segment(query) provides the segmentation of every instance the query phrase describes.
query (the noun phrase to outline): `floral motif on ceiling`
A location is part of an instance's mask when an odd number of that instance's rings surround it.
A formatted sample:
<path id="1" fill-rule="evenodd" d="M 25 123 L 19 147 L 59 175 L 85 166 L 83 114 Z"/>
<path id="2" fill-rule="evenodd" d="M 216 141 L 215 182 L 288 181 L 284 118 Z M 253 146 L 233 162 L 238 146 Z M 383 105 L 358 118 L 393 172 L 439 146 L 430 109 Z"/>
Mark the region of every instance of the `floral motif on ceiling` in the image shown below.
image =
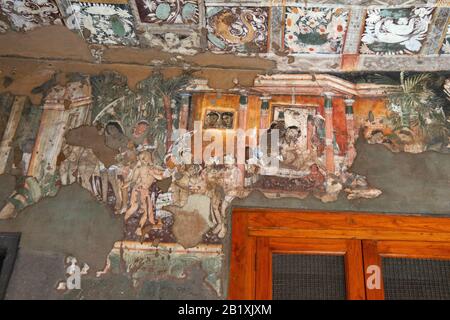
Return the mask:
<path id="1" fill-rule="evenodd" d="M 198 0 L 135 0 L 141 22 L 147 23 L 168 24 L 197 24 L 199 21 L 199 15 Z"/>
<path id="2" fill-rule="evenodd" d="M 214 51 L 233 52 L 245 52 L 250 53 L 267 52 L 268 44 L 268 28 L 269 12 L 268 8 L 238 7 L 208 7 L 206 15 L 207 21 L 208 38 L 209 48 Z"/>
<path id="3" fill-rule="evenodd" d="M 53 1 L 41 0 L 0 0 L 0 16 L 3 14 L 6 18 L 13 29 L 17 31 L 28 31 L 40 26 L 58 24 L 62 24 L 60 14 L 57 6 Z M 0 19 L 0 32 L 5 31 L 8 29 L 6 22 Z"/>
<path id="4" fill-rule="evenodd" d="M 284 43 L 291 53 L 341 53 L 347 26 L 348 12 L 340 8 L 316 8 L 286 7 Z"/>
<path id="5" fill-rule="evenodd" d="M 65 12 L 66 15 L 65 22 L 69 29 L 79 31 L 89 43 L 109 45 L 129 45 L 133 46 L 138 44 L 134 28 L 134 20 L 129 5 L 123 4 L 105 4 L 81 2 L 71 2 L 71 5 L 66 7 Z"/>
<path id="6" fill-rule="evenodd" d="M 426 38 L 430 23 L 432 18 L 433 8 L 429 7 L 417 7 L 415 8 L 383 9 L 378 9 L 368 10 L 364 32 L 361 39 L 362 43 L 360 51 L 363 54 L 385 54 L 389 55 L 410 54 L 418 53 L 421 49 Z"/>
<path id="7" fill-rule="evenodd" d="M 450 23 L 449 23 L 447 31 L 442 48 L 441 49 L 441 53 L 444 54 L 450 54 Z"/>

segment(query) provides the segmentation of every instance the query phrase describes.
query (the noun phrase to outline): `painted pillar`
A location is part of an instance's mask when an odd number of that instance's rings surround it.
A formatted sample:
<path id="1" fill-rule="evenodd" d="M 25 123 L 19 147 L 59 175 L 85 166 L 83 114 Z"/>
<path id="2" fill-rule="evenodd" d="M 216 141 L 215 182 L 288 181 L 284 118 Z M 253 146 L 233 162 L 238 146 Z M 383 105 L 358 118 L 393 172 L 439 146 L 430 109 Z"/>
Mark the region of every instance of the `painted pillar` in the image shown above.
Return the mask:
<path id="1" fill-rule="evenodd" d="M 267 96 L 263 96 L 259 99 L 261 99 L 260 121 L 260 129 L 268 129 L 269 125 L 269 120 L 270 122 L 269 115 L 269 100 L 272 98 Z"/>
<path id="2" fill-rule="evenodd" d="M 240 96 L 239 103 L 239 111 L 238 124 L 240 131 L 245 133 L 245 132 L 247 128 L 247 119 L 248 101 L 248 97 L 246 93 L 242 91 Z M 245 183 L 245 164 L 243 163 L 239 163 L 238 161 L 238 168 L 240 171 L 240 186 L 243 187 Z M 237 152 L 242 151 L 240 152 L 245 152 L 245 150 L 240 150 Z M 239 144 L 237 144 L 237 147 L 239 147 Z"/>
<path id="3" fill-rule="evenodd" d="M 56 86 L 47 96 L 44 102 L 40 125 L 32 153 L 27 175 L 42 179 L 47 173 L 52 174 L 56 171 L 57 158 L 63 145 L 65 133 L 69 130 L 83 125 L 88 124 L 91 104 L 91 89 L 90 84 L 84 84 L 80 81 L 67 84 L 67 86 Z"/>
<path id="4" fill-rule="evenodd" d="M 328 173 L 335 173 L 334 153 L 333 140 L 333 124 L 332 101 L 332 94 L 325 94 L 325 102 L 324 106 L 325 116 L 325 162 L 326 168 Z"/>
<path id="5" fill-rule="evenodd" d="M 181 105 L 179 121 L 179 129 L 188 129 L 188 121 L 190 106 L 190 98 L 191 94 L 189 93 L 182 93 L 181 96 Z"/>
<path id="6" fill-rule="evenodd" d="M 312 150 L 312 142 L 311 140 L 314 134 L 314 121 L 309 118 L 313 115 L 309 116 L 308 115 L 307 126 L 307 133 L 306 142 L 307 150 L 310 151 Z"/>
<path id="7" fill-rule="evenodd" d="M 15 98 L 12 106 L 7 125 L 4 132 L 3 137 L 0 144 L 0 174 L 3 174 L 5 172 L 10 152 L 12 147 L 11 147 L 17 128 L 19 124 L 24 106 L 27 97 L 20 96 Z"/>
<path id="8" fill-rule="evenodd" d="M 355 130 L 354 126 L 353 105 L 355 101 L 356 100 L 348 98 L 350 99 L 344 99 L 346 115 L 346 122 L 348 141 L 347 140 L 348 145 L 347 152 L 347 159 L 346 163 L 349 167 L 352 163 L 356 156 L 356 152 L 354 144 L 355 142 Z"/>

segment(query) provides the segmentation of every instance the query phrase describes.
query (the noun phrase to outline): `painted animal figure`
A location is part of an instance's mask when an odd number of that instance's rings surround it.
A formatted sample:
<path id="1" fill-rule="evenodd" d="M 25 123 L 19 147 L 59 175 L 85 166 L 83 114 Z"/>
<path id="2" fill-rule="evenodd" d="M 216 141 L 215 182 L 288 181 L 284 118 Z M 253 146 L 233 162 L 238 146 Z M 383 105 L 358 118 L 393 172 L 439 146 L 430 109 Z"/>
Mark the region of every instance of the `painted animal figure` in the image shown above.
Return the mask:
<path id="1" fill-rule="evenodd" d="M 242 44 L 250 42 L 255 38 L 255 32 L 254 28 L 251 23 L 252 17 L 251 13 L 243 11 L 242 10 L 238 17 L 231 11 L 223 11 L 215 16 L 213 20 L 214 29 L 216 33 L 222 37 L 228 42 L 232 44 Z"/>

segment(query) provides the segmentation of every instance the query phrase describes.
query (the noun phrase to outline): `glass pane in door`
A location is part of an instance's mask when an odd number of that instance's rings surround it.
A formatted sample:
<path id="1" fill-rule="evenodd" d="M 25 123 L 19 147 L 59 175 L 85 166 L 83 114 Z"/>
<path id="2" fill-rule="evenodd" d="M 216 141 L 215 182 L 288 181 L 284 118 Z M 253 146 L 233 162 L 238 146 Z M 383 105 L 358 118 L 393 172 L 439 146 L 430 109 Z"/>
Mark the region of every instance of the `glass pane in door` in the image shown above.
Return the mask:
<path id="1" fill-rule="evenodd" d="M 272 298 L 276 300 L 341 300 L 346 299 L 345 280 L 345 265 L 343 256 L 321 255 L 287 254 L 272 254 Z"/>
<path id="2" fill-rule="evenodd" d="M 430 299 L 450 299 L 450 260 L 419 259 L 401 258 L 382 258 L 382 265 L 384 284 L 385 300 L 407 300 L 412 299 L 417 300 L 421 299 L 425 300 Z"/>

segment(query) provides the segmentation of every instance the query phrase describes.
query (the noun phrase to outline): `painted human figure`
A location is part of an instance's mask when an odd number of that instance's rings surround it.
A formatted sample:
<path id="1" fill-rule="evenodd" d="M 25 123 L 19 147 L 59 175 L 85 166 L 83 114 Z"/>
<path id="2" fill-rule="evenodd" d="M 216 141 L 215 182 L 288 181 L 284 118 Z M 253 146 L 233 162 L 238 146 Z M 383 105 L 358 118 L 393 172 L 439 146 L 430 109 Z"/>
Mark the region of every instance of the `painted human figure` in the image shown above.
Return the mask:
<path id="1" fill-rule="evenodd" d="M 205 126 L 204 124 L 205 129 L 214 128 L 218 128 L 220 127 L 219 118 L 219 114 L 216 112 L 210 112 L 206 115 Z"/>
<path id="2" fill-rule="evenodd" d="M 324 187 L 325 179 L 324 175 L 320 172 L 319 166 L 317 164 L 313 164 L 310 168 L 310 173 L 304 178 L 307 183 L 308 187 L 310 190 L 314 190 L 323 191 Z"/>
<path id="3" fill-rule="evenodd" d="M 77 178 L 78 162 L 81 150 L 81 147 L 73 146 L 65 144 L 62 149 L 62 152 L 65 158 L 61 163 L 59 168 L 59 172 L 61 180 L 62 185 L 69 185 L 76 182 Z"/>
<path id="4" fill-rule="evenodd" d="M 222 185 L 225 195 L 221 207 L 221 220 L 213 231 L 217 234 L 219 238 L 225 237 L 226 231 L 226 227 L 225 225 L 227 209 L 235 197 L 241 198 L 247 195 L 247 192 L 243 189 L 241 185 L 242 177 L 242 173 L 236 164 L 235 158 L 233 156 L 227 155 L 224 162 L 225 166 L 222 177 L 223 180 Z"/>
<path id="5" fill-rule="evenodd" d="M 221 116 L 221 127 L 227 129 L 233 129 L 233 113 L 229 112 L 224 112 Z"/>
<path id="6" fill-rule="evenodd" d="M 118 168 L 119 183 L 121 198 L 121 208 L 118 212 L 123 215 L 127 210 L 128 206 L 129 194 L 129 187 L 131 180 L 131 172 L 138 160 L 136 151 L 133 142 L 129 141 L 126 149 L 121 153 L 117 157 L 119 170 Z"/>
<path id="7" fill-rule="evenodd" d="M 151 152 L 143 151 L 138 155 L 138 163 L 131 173 L 131 180 L 132 188 L 130 202 L 130 206 L 126 212 L 124 218 L 126 222 L 136 210 L 140 208 L 142 212 L 142 215 L 139 224 L 139 229 L 135 231 L 137 235 L 142 235 L 142 231 L 146 223 L 149 222 L 153 225 L 156 225 L 155 215 L 152 198 L 152 193 L 149 191 L 155 181 L 163 179 L 163 172 L 161 169 L 157 169 L 153 164 Z"/>
<path id="8" fill-rule="evenodd" d="M 173 199 L 174 203 L 178 206 L 183 206 L 187 200 L 190 194 L 205 194 L 207 190 L 206 182 L 204 178 L 205 174 L 200 165 L 192 164 L 194 165 L 182 165 L 178 166 L 177 171 L 174 175 L 172 184 L 171 189 L 173 195 Z"/>
<path id="9" fill-rule="evenodd" d="M 107 203 L 108 198 L 108 189 L 109 185 L 110 185 L 114 194 L 115 200 L 115 209 L 117 213 L 122 207 L 121 181 L 119 178 L 119 169 L 120 169 L 118 165 L 114 165 L 107 168 L 103 166 L 100 171 L 102 186 L 102 201 Z M 105 132 L 105 142 L 107 146 L 111 148 L 120 152 L 124 151 L 126 149 L 128 140 L 123 133 L 121 128 L 119 124 L 115 122 L 111 122 L 106 125 Z"/>
<path id="10" fill-rule="evenodd" d="M 302 150 L 302 146 L 299 140 L 301 134 L 300 130 L 296 127 L 289 127 L 286 131 L 284 140 L 281 145 L 281 154 L 283 157 L 283 164 L 293 168 L 293 169 L 298 170 L 304 169 L 305 164 L 308 159 L 308 154 L 306 150 Z"/>
<path id="11" fill-rule="evenodd" d="M 149 150 L 149 149 L 153 149 L 156 147 L 150 145 L 149 136 L 150 127 L 149 123 L 145 120 L 140 120 L 142 121 L 137 122 L 133 129 L 131 139 L 135 145 L 138 151 Z"/>

